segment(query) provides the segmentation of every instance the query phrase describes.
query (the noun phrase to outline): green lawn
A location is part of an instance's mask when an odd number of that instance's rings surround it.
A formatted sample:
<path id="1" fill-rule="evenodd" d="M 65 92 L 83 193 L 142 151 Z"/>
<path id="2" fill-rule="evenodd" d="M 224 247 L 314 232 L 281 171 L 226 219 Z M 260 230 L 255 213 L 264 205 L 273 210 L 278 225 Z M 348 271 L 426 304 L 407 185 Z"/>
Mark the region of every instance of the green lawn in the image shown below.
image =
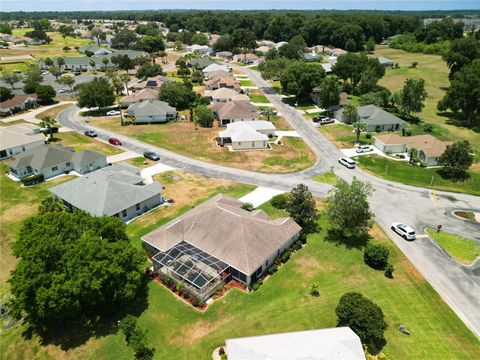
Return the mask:
<path id="1" fill-rule="evenodd" d="M 322 174 L 317 176 L 312 177 L 312 180 L 319 182 L 325 183 L 333 185 L 336 185 L 339 179 L 333 172 L 326 172 Z"/>
<path id="2" fill-rule="evenodd" d="M 295 97 L 288 97 L 281 100 L 285 103 L 300 110 L 308 110 L 315 109 L 315 105 L 311 102 L 309 101 L 299 100 Z"/>
<path id="3" fill-rule="evenodd" d="M 439 174 L 439 168 L 424 168 L 417 166 L 410 166 L 407 162 L 391 160 L 386 158 L 375 155 L 358 156 L 358 163 L 361 168 L 375 175 L 385 179 L 411 185 L 419 186 L 441 190 L 467 193 L 475 195 L 480 195 L 480 174 L 476 172 L 470 172 L 470 178 L 464 181 L 455 182 L 444 178 Z"/>
<path id="4" fill-rule="evenodd" d="M 480 254 L 480 247 L 476 240 L 470 239 L 466 239 L 457 235 L 443 231 L 439 233 L 434 229 L 426 229 L 428 235 L 432 238 L 449 254 L 457 261 L 463 264 L 471 264 Z"/>
<path id="5" fill-rule="evenodd" d="M 384 56 L 393 60 L 401 65 L 399 69 L 386 69 L 386 73 L 384 77 L 380 79 L 379 84 L 386 87 L 392 92 L 398 91 L 403 87 L 404 81 L 408 78 L 421 78 L 425 80 L 428 95 L 425 101 L 425 107 L 419 115 L 422 121 L 436 125 L 443 129 L 443 134 L 448 135 L 448 139 L 453 141 L 464 140 L 469 140 L 473 147 L 477 158 L 480 157 L 480 136 L 478 131 L 457 125 L 453 119 L 448 114 L 440 113 L 436 107 L 439 100 L 443 98 L 446 88 L 449 84 L 448 78 L 449 70 L 446 64 L 439 55 L 406 52 L 402 50 L 379 46 L 375 51 L 375 56 Z M 409 67 L 413 61 L 419 62 L 415 69 Z"/>
<path id="6" fill-rule="evenodd" d="M 320 233 L 309 236 L 307 245 L 297 253 L 255 292 L 249 294 L 239 290 L 231 290 L 221 299 L 216 301 L 203 313 L 180 301 L 165 288 L 154 282 L 149 283 L 146 309 L 140 314 L 139 324 L 148 330 L 148 338 L 156 349 L 155 359 L 211 359 L 211 353 L 214 348 L 223 344 L 226 338 L 330 327 L 336 326 L 335 308 L 341 296 L 348 291 L 359 291 L 380 305 L 389 327 L 386 333 L 387 344 L 383 350 L 390 359 L 472 359 L 480 350 L 479 342 L 405 257 L 377 227 L 371 232 L 376 242 L 385 244 L 390 250 L 391 261 L 395 266 L 394 280 L 387 279 L 381 271 L 375 271 L 364 264 L 362 250 L 347 248 L 334 240 L 326 240 L 328 225 L 323 216 L 320 221 L 322 229 Z M 81 359 L 130 359 L 132 355 L 115 325 L 116 321 L 111 321 L 112 325 L 99 334 L 77 344 L 67 350 L 62 350 L 58 344 L 42 345 L 36 335 L 29 339 L 22 336 L 25 325 L 1 333 L 3 359 L 49 359 L 58 358 Z M 175 213 L 165 216 L 160 212 L 128 225 L 127 229 L 132 240 L 138 245 L 140 236 L 191 207 L 176 207 Z M 284 216 L 282 212 L 272 208 L 270 204 L 265 204 L 260 207 L 275 217 Z M 319 285 L 320 296 L 315 298 L 309 295 L 309 286 L 314 282 Z M 410 337 L 403 335 L 398 331 L 399 324 L 405 324 L 411 333 Z"/>
<path id="7" fill-rule="evenodd" d="M 247 95 L 249 96 L 252 102 L 257 103 L 269 103 L 269 101 L 265 95 L 262 95 L 251 94 Z"/>
<path id="8" fill-rule="evenodd" d="M 90 150 L 96 150 L 101 152 L 108 156 L 122 153 L 124 151 L 122 149 L 111 145 L 106 144 L 95 139 L 90 138 L 82 134 L 75 132 L 65 132 L 61 133 L 54 134 L 54 142 L 52 143 L 68 147 L 73 147 L 75 151 Z"/>
<path id="9" fill-rule="evenodd" d="M 341 148 L 352 148 L 354 145 L 356 137 L 352 127 L 348 125 L 344 124 L 333 124 L 331 125 L 319 126 L 317 129 L 338 147 Z M 372 133 L 370 139 L 368 139 L 366 133 L 362 133 L 360 136 L 360 143 L 363 145 L 368 145 L 373 143 Z"/>
<path id="10" fill-rule="evenodd" d="M 252 81 L 248 79 L 249 80 L 239 80 L 240 86 L 255 86 L 255 85 Z"/>

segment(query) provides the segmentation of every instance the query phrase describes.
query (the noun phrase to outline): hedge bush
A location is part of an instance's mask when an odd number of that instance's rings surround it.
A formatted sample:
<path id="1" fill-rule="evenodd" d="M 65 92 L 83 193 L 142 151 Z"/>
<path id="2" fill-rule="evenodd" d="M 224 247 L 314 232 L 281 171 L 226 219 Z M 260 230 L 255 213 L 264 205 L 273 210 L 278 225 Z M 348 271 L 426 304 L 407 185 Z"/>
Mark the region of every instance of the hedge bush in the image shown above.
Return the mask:
<path id="1" fill-rule="evenodd" d="M 21 179 L 21 182 L 24 184 L 22 185 L 28 186 L 43 182 L 44 180 L 44 175 L 42 174 L 37 174 L 39 175 L 34 175 Z"/>
<path id="2" fill-rule="evenodd" d="M 375 269 L 385 269 L 388 263 L 389 251 L 386 247 L 380 244 L 368 244 L 365 249 L 364 254 L 364 260 L 366 264 Z"/>
<path id="3" fill-rule="evenodd" d="M 288 200 L 288 198 L 286 194 L 278 194 L 271 199 L 271 205 L 276 208 L 279 209 L 286 209 Z"/>

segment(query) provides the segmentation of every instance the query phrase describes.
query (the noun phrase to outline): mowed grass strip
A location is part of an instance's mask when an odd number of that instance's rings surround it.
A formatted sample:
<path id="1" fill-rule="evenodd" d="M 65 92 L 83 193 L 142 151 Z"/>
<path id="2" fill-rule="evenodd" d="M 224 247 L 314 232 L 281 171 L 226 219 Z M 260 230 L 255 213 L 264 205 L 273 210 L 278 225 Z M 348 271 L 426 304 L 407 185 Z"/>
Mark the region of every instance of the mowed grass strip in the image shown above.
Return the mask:
<path id="1" fill-rule="evenodd" d="M 417 166 L 412 166 L 407 163 L 409 162 L 392 160 L 375 155 L 359 156 L 357 162 L 361 168 L 375 175 L 384 179 L 411 185 L 420 186 L 434 189 L 480 195 L 480 174 L 475 172 L 469 172 L 470 177 L 466 180 L 462 181 L 454 181 L 443 178 L 439 172 L 440 168 L 424 168 Z"/>
<path id="2" fill-rule="evenodd" d="M 315 163 L 315 157 L 313 153 L 303 140 L 299 139 L 284 138 L 281 145 L 272 145 L 272 150 L 259 150 L 230 152 L 227 148 L 217 146 L 214 140 L 223 128 L 216 127 L 210 128 L 201 128 L 190 122 L 174 122 L 166 124 L 139 125 L 121 126 L 118 120 L 106 117 L 89 121 L 92 125 L 105 128 L 124 135 L 131 136 L 145 142 L 188 156 L 196 158 L 201 160 L 254 171 L 284 173 L 302 170 L 311 166 Z"/>
<path id="3" fill-rule="evenodd" d="M 333 172 L 326 172 L 322 174 L 312 177 L 312 180 L 319 182 L 328 184 L 335 185 L 338 183 L 339 179 Z"/>
<path id="4" fill-rule="evenodd" d="M 36 118 L 41 120 L 46 117 L 52 117 L 56 119 L 57 119 L 59 113 L 61 112 L 72 105 L 73 104 L 62 104 L 60 105 L 59 105 L 44 111 L 40 113 L 35 116 Z M 55 125 L 58 126 L 58 125 L 59 124 Z"/>
<path id="5" fill-rule="evenodd" d="M 75 151 L 91 150 L 95 150 L 100 152 L 108 156 L 122 153 L 124 151 L 122 149 L 105 143 L 95 139 L 96 138 L 90 138 L 82 134 L 73 131 L 69 132 L 65 132 L 59 133 L 54 134 L 54 141 L 50 143 L 60 145 L 66 147 L 73 147 Z"/>
<path id="6" fill-rule="evenodd" d="M 457 261 L 463 264 L 467 265 L 472 263 L 480 254 L 480 247 L 475 239 L 467 239 L 454 234 L 443 231 L 437 233 L 437 231 L 433 229 L 426 229 L 428 235 L 432 238 L 449 254 Z"/>

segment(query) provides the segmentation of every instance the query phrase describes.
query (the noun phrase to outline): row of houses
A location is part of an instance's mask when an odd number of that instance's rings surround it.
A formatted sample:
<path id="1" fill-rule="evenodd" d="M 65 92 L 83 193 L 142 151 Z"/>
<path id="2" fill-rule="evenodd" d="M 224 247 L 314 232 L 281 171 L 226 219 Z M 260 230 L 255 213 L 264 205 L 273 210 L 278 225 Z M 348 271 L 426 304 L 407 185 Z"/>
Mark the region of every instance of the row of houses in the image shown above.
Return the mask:
<path id="1" fill-rule="evenodd" d="M 34 92 L 33 94 L 19 95 L 15 95 L 11 98 L 4 101 L 0 102 L 0 116 L 8 116 L 15 113 L 36 107 L 38 105 L 37 100 L 37 96 Z"/>

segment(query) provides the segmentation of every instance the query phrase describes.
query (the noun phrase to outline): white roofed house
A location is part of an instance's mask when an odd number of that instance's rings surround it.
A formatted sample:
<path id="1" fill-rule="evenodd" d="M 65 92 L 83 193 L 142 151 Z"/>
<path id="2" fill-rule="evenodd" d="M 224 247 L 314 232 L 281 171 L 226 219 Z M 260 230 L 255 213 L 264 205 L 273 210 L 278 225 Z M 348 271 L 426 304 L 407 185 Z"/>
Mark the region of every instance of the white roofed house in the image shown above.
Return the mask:
<path id="1" fill-rule="evenodd" d="M 247 95 L 238 93 L 234 90 L 227 88 L 220 88 L 213 91 L 206 90 L 204 96 L 210 98 L 212 103 L 222 103 L 232 101 L 248 101 L 249 103 L 250 99 Z"/>
<path id="2" fill-rule="evenodd" d="M 233 150 L 251 150 L 268 149 L 270 148 L 268 142 L 275 134 L 275 126 L 270 122 L 262 120 L 258 120 L 256 121 L 236 122 L 228 124 L 226 130 L 219 132 L 219 135 L 217 139 L 218 144 L 222 146 L 228 146 Z"/>
<path id="3" fill-rule="evenodd" d="M 207 66 L 202 70 L 202 71 L 207 79 L 210 75 L 208 74 L 210 73 L 218 71 L 222 71 L 228 74 L 230 71 L 230 67 L 229 67 L 225 65 L 215 63 Z"/>
<path id="4" fill-rule="evenodd" d="M 358 335 L 348 327 L 338 327 L 336 328 L 331 328 L 274 334 L 231 339 L 226 339 L 226 352 L 229 360 L 345 360 L 365 360 L 365 356 L 361 341 Z"/>
<path id="5" fill-rule="evenodd" d="M 134 117 L 136 125 L 137 124 L 164 123 L 176 119 L 177 114 L 176 109 L 170 106 L 165 102 L 157 100 L 144 100 L 146 101 L 137 102 L 130 105 L 127 110 L 129 116 Z"/>
<path id="6" fill-rule="evenodd" d="M 4 159 L 32 149 L 41 145 L 45 144 L 45 135 L 41 133 L 39 127 L 28 123 L 18 124 L 0 127 L 0 159 Z"/>
<path id="7" fill-rule="evenodd" d="M 199 53 L 205 55 L 212 55 L 214 52 L 212 48 L 206 45 L 202 45 L 194 44 L 186 47 L 186 49 L 188 52 L 195 53 Z"/>
<path id="8" fill-rule="evenodd" d="M 158 206 L 164 202 L 162 195 L 162 185 L 158 183 L 151 183 L 147 184 L 145 179 L 142 178 L 140 169 L 128 164 L 121 163 L 95 171 L 71 181 L 55 186 L 49 189 L 51 193 L 62 200 L 66 208 L 70 210 L 80 209 L 94 216 L 114 216 L 119 218 L 124 221 L 130 220 Z"/>

